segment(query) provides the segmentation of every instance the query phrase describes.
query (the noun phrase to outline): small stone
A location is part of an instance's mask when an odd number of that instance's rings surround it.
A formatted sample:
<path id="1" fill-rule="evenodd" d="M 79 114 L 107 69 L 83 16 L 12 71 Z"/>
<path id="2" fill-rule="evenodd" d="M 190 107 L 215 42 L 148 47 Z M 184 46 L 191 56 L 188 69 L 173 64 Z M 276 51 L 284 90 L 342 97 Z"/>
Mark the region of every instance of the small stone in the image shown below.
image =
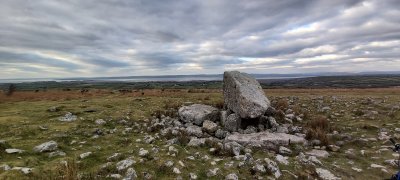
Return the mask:
<path id="1" fill-rule="evenodd" d="M 167 161 L 163 164 L 167 167 L 172 167 L 174 164 L 174 162 L 170 160 Z"/>
<path id="2" fill-rule="evenodd" d="M 107 175 L 107 178 L 117 179 L 121 179 L 122 177 L 122 175 L 118 174 L 109 174 L 111 175 Z"/>
<path id="3" fill-rule="evenodd" d="M 173 170 L 174 173 L 177 174 L 181 174 L 181 172 L 178 168 L 174 167 Z"/>
<path id="4" fill-rule="evenodd" d="M 218 129 L 215 133 L 215 137 L 219 138 L 220 139 L 224 139 L 226 136 L 228 132 L 221 129 Z"/>
<path id="5" fill-rule="evenodd" d="M 338 180 L 341 179 L 335 176 L 329 171 L 325 169 L 320 168 L 316 168 L 316 173 L 318 174 L 319 178 L 321 178 L 323 180 Z"/>
<path id="6" fill-rule="evenodd" d="M 205 120 L 203 123 L 203 127 L 206 131 L 206 132 L 210 133 L 214 133 L 218 128 L 217 124 L 209 120 Z"/>
<path id="7" fill-rule="evenodd" d="M 137 179 L 137 175 L 136 171 L 132 168 L 129 168 L 126 172 L 126 174 L 124 178 L 122 179 L 125 180 L 132 180 Z"/>
<path id="8" fill-rule="evenodd" d="M 265 158 L 264 161 L 266 162 L 266 166 L 269 171 L 276 177 L 274 178 L 278 178 L 282 175 L 278 166 L 276 163 L 276 162 L 273 161 L 268 158 Z"/>
<path id="9" fill-rule="evenodd" d="M 121 171 L 126 169 L 135 163 L 135 161 L 129 158 L 118 162 L 117 164 L 116 162 L 116 167 L 118 171 Z"/>
<path id="10" fill-rule="evenodd" d="M 289 158 L 283 156 L 279 154 L 275 157 L 275 158 L 277 162 L 281 164 L 288 165 L 289 163 L 287 159 Z"/>
<path id="11" fill-rule="evenodd" d="M 266 173 L 266 170 L 264 166 L 260 164 L 256 163 L 258 164 L 256 164 L 252 167 L 253 171 L 260 173 Z"/>
<path id="12" fill-rule="evenodd" d="M 244 134 L 249 134 L 258 132 L 257 131 L 257 129 L 253 126 L 249 126 L 244 130 Z"/>
<path id="13" fill-rule="evenodd" d="M 49 158 L 55 157 L 58 156 L 66 156 L 66 153 L 62 151 L 57 151 L 49 153 Z"/>
<path id="14" fill-rule="evenodd" d="M 291 155 L 292 153 L 293 152 L 289 149 L 283 146 L 280 146 L 279 149 L 279 153 L 283 155 Z"/>
<path id="15" fill-rule="evenodd" d="M 18 149 L 14 149 L 10 148 L 12 149 L 5 149 L 5 152 L 9 154 L 21 153 L 25 151 L 24 150 Z"/>
<path id="16" fill-rule="evenodd" d="M 193 125 L 189 126 L 186 128 L 186 132 L 187 131 L 189 135 L 198 137 L 202 137 L 203 135 L 201 127 Z"/>
<path id="17" fill-rule="evenodd" d="M 234 173 L 230 173 L 232 174 L 228 174 L 225 178 L 225 180 L 238 180 L 239 179 L 238 176 Z"/>
<path id="18" fill-rule="evenodd" d="M 189 173 L 189 176 L 190 180 L 196 180 L 198 178 L 196 174 L 194 173 Z"/>
<path id="19" fill-rule="evenodd" d="M 59 118 L 59 121 L 66 122 L 71 122 L 77 120 L 77 116 L 72 114 L 71 112 L 67 112 L 65 116 Z"/>
<path id="20" fill-rule="evenodd" d="M 57 142 L 53 141 L 48 141 L 50 142 L 46 142 L 35 147 L 33 149 L 34 152 L 48 152 L 55 151 L 58 147 L 58 146 Z"/>
<path id="21" fill-rule="evenodd" d="M 220 171 L 219 168 L 215 168 L 213 169 L 209 169 L 207 172 L 207 177 L 213 177 L 217 175 L 218 175 L 219 171 Z"/>
<path id="22" fill-rule="evenodd" d="M 100 125 L 106 124 L 106 121 L 102 119 L 97 119 L 96 121 L 95 119 L 95 124 Z"/>
<path id="23" fill-rule="evenodd" d="M 91 155 L 93 153 L 91 152 L 88 152 L 80 154 L 80 159 L 83 159 Z"/>
<path id="24" fill-rule="evenodd" d="M 149 155 L 149 151 L 142 148 L 140 148 L 139 152 L 139 156 L 142 157 Z"/>
<path id="25" fill-rule="evenodd" d="M 325 158 L 329 156 L 329 153 L 327 151 L 323 150 L 320 150 L 314 149 L 305 153 L 307 155 L 314 156 L 322 158 Z"/>

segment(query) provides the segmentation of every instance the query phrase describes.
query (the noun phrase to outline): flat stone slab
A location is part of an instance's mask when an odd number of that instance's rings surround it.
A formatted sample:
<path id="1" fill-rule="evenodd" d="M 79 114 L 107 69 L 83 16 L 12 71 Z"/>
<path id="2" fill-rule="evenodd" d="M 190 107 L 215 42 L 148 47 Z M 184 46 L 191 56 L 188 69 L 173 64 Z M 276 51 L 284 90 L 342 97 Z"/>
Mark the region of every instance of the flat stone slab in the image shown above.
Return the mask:
<path id="1" fill-rule="evenodd" d="M 259 133 L 243 134 L 235 133 L 230 135 L 226 137 L 225 141 L 234 141 L 244 146 L 248 145 L 252 146 L 261 147 L 269 149 L 274 149 L 278 147 L 279 146 L 286 146 L 290 144 L 302 144 L 306 142 L 306 140 L 302 137 L 284 133 L 279 133 L 261 132 L 257 132 Z"/>

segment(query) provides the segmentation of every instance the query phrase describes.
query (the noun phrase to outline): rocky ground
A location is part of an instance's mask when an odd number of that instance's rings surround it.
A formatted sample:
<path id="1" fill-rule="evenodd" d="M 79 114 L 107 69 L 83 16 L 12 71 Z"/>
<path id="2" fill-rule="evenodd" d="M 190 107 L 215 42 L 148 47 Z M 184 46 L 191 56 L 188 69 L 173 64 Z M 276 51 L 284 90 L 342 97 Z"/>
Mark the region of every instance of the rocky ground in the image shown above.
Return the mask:
<path id="1" fill-rule="evenodd" d="M 85 95 L 75 91 L 61 93 L 55 97 L 56 91 L 33 93 L 18 92 L 0 103 L 0 179 L 135 179 L 234 179 L 380 179 L 391 176 L 396 170 L 394 163 L 399 156 L 388 149 L 391 145 L 387 138 L 392 137 L 400 141 L 400 95 L 400 89 L 350 89 L 292 90 L 278 89 L 265 91 L 275 112 L 267 117 L 273 117 L 278 125 L 275 129 L 267 126 L 262 127 L 251 125 L 233 132 L 228 131 L 220 121 L 205 121 L 200 125 L 185 121 L 178 112 L 180 107 L 195 104 L 205 104 L 213 106 L 219 111 L 223 108 L 223 98 L 221 90 L 201 90 L 189 92 L 185 90 L 146 90 L 141 93 L 125 93 L 98 91 L 93 90 Z M 271 146 L 267 146 L 230 141 L 238 135 L 245 143 L 258 138 L 250 135 L 255 133 L 272 133 L 278 137 L 268 141 L 278 141 Z M 288 135 L 306 139 L 297 143 L 282 141 Z M 47 98 L 50 93 L 52 97 Z"/>

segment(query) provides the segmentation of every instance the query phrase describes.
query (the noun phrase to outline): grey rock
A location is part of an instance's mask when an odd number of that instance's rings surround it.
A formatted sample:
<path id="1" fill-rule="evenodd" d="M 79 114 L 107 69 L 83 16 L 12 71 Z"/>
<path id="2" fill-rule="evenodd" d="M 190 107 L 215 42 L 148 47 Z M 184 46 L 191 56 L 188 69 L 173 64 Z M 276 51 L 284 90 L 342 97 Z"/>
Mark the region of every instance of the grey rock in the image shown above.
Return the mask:
<path id="1" fill-rule="evenodd" d="M 138 156 L 139 155 L 141 157 L 147 156 L 149 153 L 149 151 L 144 149 L 145 148 L 140 148 Z"/>
<path id="2" fill-rule="evenodd" d="M 57 142 L 53 141 L 48 141 L 50 142 L 46 142 L 39 145 L 33 148 L 33 151 L 36 152 L 49 152 L 57 150 L 58 146 Z"/>
<path id="3" fill-rule="evenodd" d="M 66 156 L 66 153 L 62 151 L 57 151 L 49 153 L 48 157 L 50 158 L 58 156 Z"/>
<path id="4" fill-rule="evenodd" d="M 224 126 L 224 125 L 229 114 L 228 115 L 228 111 L 223 111 L 225 110 L 221 111 L 220 112 L 220 121 L 222 126 Z"/>
<path id="5" fill-rule="evenodd" d="M 203 135 L 201 127 L 193 125 L 191 125 L 187 127 L 186 130 L 189 135 L 198 137 L 202 137 Z"/>
<path id="6" fill-rule="evenodd" d="M 210 133 L 214 133 L 218 128 L 217 124 L 209 120 L 205 120 L 203 123 L 203 128 L 204 128 L 206 132 Z"/>
<path id="7" fill-rule="evenodd" d="M 277 155 L 276 155 L 275 159 L 278 163 L 286 165 L 290 164 L 289 163 L 288 159 L 287 161 L 288 158 L 283 156 L 279 154 Z"/>
<path id="8" fill-rule="evenodd" d="M 239 179 L 237 175 L 234 173 L 230 173 L 232 174 L 227 174 L 229 175 L 225 176 L 225 180 L 238 180 Z"/>
<path id="9" fill-rule="evenodd" d="M 123 160 L 116 163 L 116 168 L 119 172 L 120 171 L 124 170 L 131 166 L 135 163 L 136 163 L 133 159 L 129 158 L 124 160 Z"/>
<path id="10" fill-rule="evenodd" d="M 124 176 L 123 180 L 132 180 L 137 179 L 137 175 L 136 171 L 132 168 L 130 168 L 126 171 L 125 178 Z"/>
<path id="11" fill-rule="evenodd" d="M 9 154 L 21 153 L 25 151 L 24 150 L 11 148 L 9 149 L 5 149 L 5 152 Z"/>
<path id="12" fill-rule="evenodd" d="M 219 113 L 218 109 L 211 106 L 200 104 L 195 104 L 188 106 L 184 106 L 179 109 L 178 112 L 179 115 L 181 120 L 185 122 L 189 122 L 193 123 L 197 125 L 202 125 L 202 124 L 204 120 L 208 120 L 215 121 L 219 119 Z"/>
<path id="13" fill-rule="evenodd" d="M 264 160 L 266 164 L 267 169 L 276 177 L 274 178 L 278 178 L 282 175 L 278 166 L 276 162 L 273 161 L 268 158 L 265 158 Z"/>
<path id="14" fill-rule="evenodd" d="M 210 169 L 208 170 L 206 175 L 208 176 L 206 177 L 213 177 L 219 174 L 220 170 L 219 168 L 213 168 L 215 169 Z"/>
<path id="15" fill-rule="evenodd" d="M 82 159 L 86 158 L 92 154 L 92 152 L 88 152 L 80 154 L 80 159 Z"/>
<path id="16" fill-rule="evenodd" d="M 116 179 L 121 179 L 122 177 L 122 175 L 118 174 L 111 174 L 106 176 L 107 178 Z"/>
<path id="17" fill-rule="evenodd" d="M 280 146 L 279 149 L 279 153 L 283 155 L 291 155 L 292 153 L 293 152 L 289 149 L 283 146 Z"/>
<path id="18" fill-rule="evenodd" d="M 227 141 L 234 141 L 244 146 L 250 145 L 251 146 L 264 147 L 268 149 L 274 149 L 278 147 L 279 146 L 285 146 L 289 144 L 289 142 L 292 144 L 303 144 L 307 141 L 302 137 L 300 137 L 288 134 L 282 133 L 272 133 L 264 131 L 264 132 L 255 133 L 249 134 L 242 134 L 234 133 L 236 134 L 231 134 L 224 139 Z"/>
<path id="19" fill-rule="evenodd" d="M 266 169 L 265 168 L 262 164 L 257 163 L 252 167 L 253 171 L 254 171 L 258 173 L 266 173 Z"/>
<path id="20" fill-rule="evenodd" d="M 316 172 L 320 179 L 325 180 L 338 180 L 341 179 L 337 177 L 329 171 L 325 169 L 320 168 L 316 168 Z"/>
<path id="21" fill-rule="evenodd" d="M 11 167 L 9 165 L 5 164 L 1 165 L 0 166 L 0 170 L 2 170 L 6 171 L 11 170 Z"/>
<path id="22" fill-rule="evenodd" d="M 194 137 L 192 138 L 191 138 L 190 142 L 189 140 L 188 146 L 192 147 L 196 147 L 203 146 L 205 143 L 205 138 L 200 138 Z"/>
<path id="23" fill-rule="evenodd" d="M 312 150 L 305 153 L 306 155 L 319 157 L 321 158 L 325 158 L 329 156 L 329 153 L 328 152 L 324 150 L 312 149 Z"/>
<path id="24" fill-rule="evenodd" d="M 96 121 L 95 119 L 95 124 L 100 125 L 106 124 L 106 121 L 102 119 L 97 119 Z"/>
<path id="25" fill-rule="evenodd" d="M 167 161 L 163 164 L 167 167 L 172 167 L 174 164 L 174 162 L 170 160 Z"/>
<path id="26" fill-rule="evenodd" d="M 240 155 L 240 153 L 243 149 L 243 146 L 240 144 L 236 142 L 232 141 L 233 142 L 228 142 L 224 143 L 223 148 L 224 146 L 225 151 L 227 151 L 231 152 L 236 156 Z"/>
<path id="27" fill-rule="evenodd" d="M 218 129 L 215 133 L 215 137 L 219 138 L 220 139 L 224 139 L 228 133 L 228 132 L 221 129 Z"/>
<path id="28" fill-rule="evenodd" d="M 224 102 L 225 106 L 229 109 L 236 113 L 242 118 L 255 118 L 259 117 L 264 114 L 270 105 L 270 102 L 266 96 L 258 81 L 249 75 L 245 73 L 241 73 L 237 71 L 225 71 L 224 74 L 223 84 Z"/>
<path id="29" fill-rule="evenodd" d="M 189 176 L 190 180 L 195 180 L 199 177 L 194 173 L 189 173 Z"/>
<path id="30" fill-rule="evenodd" d="M 224 124 L 224 128 L 229 131 L 232 132 L 237 132 L 237 131 L 239 128 L 241 123 L 241 119 L 240 116 L 234 113 L 232 114 L 230 114 L 227 118 Z"/>
<path id="31" fill-rule="evenodd" d="M 65 116 L 59 118 L 59 121 L 66 122 L 71 122 L 77 120 L 77 116 L 72 114 L 71 112 L 67 112 Z"/>
<path id="32" fill-rule="evenodd" d="M 258 132 L 257 131 L 257 129 L 253 126 L 249 126 L 244 130 L 244 134 L 249 134 Z"/>

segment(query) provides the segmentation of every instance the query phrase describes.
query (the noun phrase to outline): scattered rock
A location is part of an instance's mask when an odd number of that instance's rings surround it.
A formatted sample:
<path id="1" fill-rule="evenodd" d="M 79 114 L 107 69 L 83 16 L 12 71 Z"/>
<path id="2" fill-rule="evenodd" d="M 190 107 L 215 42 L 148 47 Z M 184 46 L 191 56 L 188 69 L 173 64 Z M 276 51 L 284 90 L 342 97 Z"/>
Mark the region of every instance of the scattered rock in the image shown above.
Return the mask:
<path id="1" fill-rule="evenodd" d="M 106 121 L 102 119 L 97 119 L 96 121 L 95 119 L 95 124 L 100 125 L 106 124 Z"/>
<path id="2" fill-rule="evenodd" d="M 24 150 L 11 148 L 12 149 L 5 149 L 5 152 L 9 154 L 21 153 L 25 151 Z"/>
<path id="3" fill-rule="evenodd" d="M 206 120 L 208 120 L 215 121 L 219 119 L 219 110 L 211 106 L 200 104 L 193 104 L 193 105 L 181 107 L 178 112 L 179 115 L 181 120 L 188 123 L 193 123 L 197 125 L 202 125 L 202 123 Z"/>
<path id="4" fill-rule="evenodd" d="M 263 174 L 266 173 L 266 169 L 265 168 L 262 164 L 256 163 L 252 168 L 252 169 L 254 172 Z"/>
<path id="5" fill-rule="evenodd" d="M 289 149 L 283 146 L 280 146 L 279 149 L 279 153 L 283 155 L 291 155 L 292 153 L 293 152 Z"/>
<path id="6" fill-rule="evenodd" d="M 80 154 L 80 159 L 82 159 L 86 158 L 92 154 L 92 152 L 88 152 Z"/>
<path id="7" fill-rule="evenodd" d="M 190 180 L 195 180 L 199 177 L 194 173 L 189 173 L 189 176 Z"/>
<path id="8" fill-rule="evenodd" d="M 58 146 L 57 142 L 53 141 L 48 141 L 50 142 L 46 142 L 39 145 L 33 148 L 33 151 L 36 152 L 49 152 L 57 150 Z"/>
<path id="9" fill-rule="evenodd" d="M 316 168 L 316 173 L 318 174 L 319 178 L 321 178 L 323 180 L 338 180 L 341 179 L 335 176 L 329 171 L 325 169 L 320 168 Z"/>
<path id="10" fill-rule="evenodd" d="M 191 125 L 187 127 L 186 130 L 189 135 L 198 137 L 202 137 L 203 135 L 201 127 L 193 125 Z"/>
<path id="11" fill-rule="evenodd" d="M 203 127 L 206 131 L 206 132 L 210 133 L 214 133 L 218 128 L 217 124 L 209 120 L 205 120 L 203 123 Z"/>
<path id="12" fill-rule="evenodd" d="M 281 164 L 288 165 L 289 163 L 288 159 L 287 161 L 288 158 L 283 156 L 279 154 L 275 156 L 275 158 L 277 162 Z"/>
<path id="13" fill-rule="evenodd" d="M 329 156 L 329 153 L 327 151 L 323 150 L 320 150 L 314 149 L 312 150 L 305 153 L 305 154 L 310 156 L 314 156 L 322 158 L 325 158 Z"/>
<path id="14" fill-rule="evenodd" d="M 228 133 L 228 132 L 221 129 L 218 129 L 215 133 L 215 137 L 219 138 L 220 139 L 224 139 Z"/>
<path id="15" fill-rule="evenodd" d="M 213 177 L 219 174 L 220 169 L 218 168 L 213 168 L 215 169 L 210 169 L 208 170 L 206 175 L 208 176 L 206 177 Z"/>
<path id="16" fill-rule="evenodd" d="M 135 163 L 135 161 L 133 159 L 129 158 L 124 160 L 123 160 L 116 163 L 116 167 L 118 171 L 121 171 L 126 169 Z"/>
<path id="17" fill-rule="evenodd" d="M 49 155 L 49 159 L 50 158 L 58 156 L 66 156 L 66 153 L 62 151 L 57 151 L 49 153 L 48 157 Z"/>
<path id="18" fill-rule="evenodd" d="M 265 158 L 264 161 L 266 162 L 266 166 L 269 171 L 273 174 L 275 178 L 279 178 L 282 175 L 278 166 L 276 162 L 269 159 L 270 158 Z"/>
<path id="19" fill-rule="evenodd" d="M 129 168 L 126 172 L 126 174 L 124 178 L 122 179 L 125 180 L 132 180 L 137 179 L 137 175 L 136 171 L 132 168 Z"/>
<path id="20" fill-rule="evenodd" d="M 225 180 L 238 180 L 239 179 L 237 175 L 234 173 L 230 173 L 232 174 L 227 174 L 229 175 L 225 176 Z"/>
<path id="21" fill-rule="evenodd" d="M 149 151 L 142 148 L 140 148 L 139 153 L 140 158 L 141 157 L 145 157 L 145 156 L 149 155 Z"/>
<path id="22" fill-rule="evenodd" d="M 200 138 L 195 137 L 191 138 L 191 139 L 188 144 L 188 146 L 195 147 L 203 146 L 205 143 L 205 138 Z"/>
<path id="23" fill-rule="evenodd" d="M 174 167 L 173 169 L 173 173 L 177 174 L 181 174 L 181 172 L 178 168 Z"/>
<path id="24" fill-rule="evenodd" d="M 255 118 L 259 117 L 264 114 L 270 105 L 270 102 L 265 95 L 263 90 L 260 85 L 258 81 L 249 75 L 245 73 L 241 73 L 237 71 L 225 71 L 224 74 L 223 85 L 224 103 L 226 107 L 236 113 L 242 118 Z"/>
<path id="25" fill-rule="evenodd" d="M 67 112 L 65 116 L 59 118 L 59 121 L 66 122 L 71 122 L 77 120 L 77 116 L 72 114 L 71 112 Z"/>

